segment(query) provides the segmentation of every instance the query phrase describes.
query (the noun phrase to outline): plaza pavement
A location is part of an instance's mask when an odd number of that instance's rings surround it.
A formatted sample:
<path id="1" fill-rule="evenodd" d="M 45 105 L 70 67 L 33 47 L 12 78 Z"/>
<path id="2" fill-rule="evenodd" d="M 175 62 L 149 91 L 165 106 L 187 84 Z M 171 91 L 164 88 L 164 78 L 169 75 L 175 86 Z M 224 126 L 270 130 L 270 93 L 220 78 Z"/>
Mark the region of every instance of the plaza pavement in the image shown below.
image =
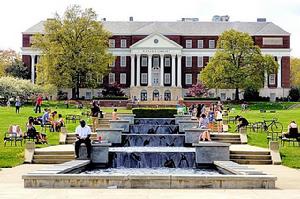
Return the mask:
<path id="1" fill-rule="evenodd" d="M 24 188 L 23 185 L 22 175 L 32 171 L 34 171 L 50 165 L 30 164 L 24 164 L 13 168 L 3 168 L 0 172 L 0 199 L 53 199 L 70 199 L 98 198 L 123 199 L 157 199 L 179 199 L 202 198 L 209 199 L 213 198 L 232 199 L 278 199 L 286 198 L 291 199 L 300 199 L 300 170 L 294 169 L 279 165 L 250 165 L 248 166 L 262 171 L 268 174 L 274 175 L 278 178 L 276 182 L 276 189 L 271 190 L 257 189 L 241 190 L 243 189 L 170 189 L 166 190 L 154 189 L 77 189 L 44 189 L 46 188 L 36 189 Z M 74 150 L 74 145 L 59 145 L 40 149 L 37 150 L 50 150 L 54 151 L 61 150 Z M 246 145 L 242 145 L 236 146 L 232 145 L 230 150 L 267 150 L 262 148 Z"/>

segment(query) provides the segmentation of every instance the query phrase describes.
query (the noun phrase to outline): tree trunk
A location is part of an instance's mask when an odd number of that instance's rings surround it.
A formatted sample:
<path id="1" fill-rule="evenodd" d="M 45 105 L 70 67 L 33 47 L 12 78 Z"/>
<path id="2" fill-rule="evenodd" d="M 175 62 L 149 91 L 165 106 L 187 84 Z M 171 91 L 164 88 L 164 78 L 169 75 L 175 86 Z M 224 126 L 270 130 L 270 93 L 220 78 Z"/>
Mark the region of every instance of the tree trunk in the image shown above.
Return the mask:
<path id="1" fill-rule="evenodd" d="M 239 88 L 236 88 L 235 91 L 235 101 L 239 101 Z"/>
<path id="2" fill-rule="evenodd" d="M 75 86 L 76 87 L 72 88 L 72 98 L 75 99 L 79 99 L 79 88 L 80 84 L 79 77 L 80 79 L 79 75 L 76 75 L 75 83 L 74 81 Z"/>

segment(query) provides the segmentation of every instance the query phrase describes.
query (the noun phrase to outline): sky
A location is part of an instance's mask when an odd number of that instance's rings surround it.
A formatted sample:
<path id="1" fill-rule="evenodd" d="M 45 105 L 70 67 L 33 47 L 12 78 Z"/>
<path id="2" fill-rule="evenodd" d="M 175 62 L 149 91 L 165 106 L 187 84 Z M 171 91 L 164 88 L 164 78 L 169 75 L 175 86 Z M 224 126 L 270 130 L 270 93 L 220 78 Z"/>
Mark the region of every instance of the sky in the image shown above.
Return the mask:
<path id="1" fill-rule="evenodd" d="M 13 0 L 4 0 L 0 2 L 0 25 L 1 29 L 0 42 L 0 49 L 12 49 L 21 52 L 22 32 L 42 20 L 53 17 L 56 12 L 61 15 L 69 5 L 77 4 L 84 8 L 93 8 L 98 15 L 98 19 L 105 18 L 110 21 L 127 21 L 131 15 L 135 21 L 176 21 L 184 17 L 188 17 L 199 18 L 200 21 L 211 21 L 213 15 L 230 15 L 230 21 L 248 21 L 252 22 L 261 17 L 265 18 L 269 21 L 278 25 L 291 34 L 291 46 L 292 50 L 291 55 L 296 57 L 300 57 L 300 0 L 206 0 L 104 0 Z"/>

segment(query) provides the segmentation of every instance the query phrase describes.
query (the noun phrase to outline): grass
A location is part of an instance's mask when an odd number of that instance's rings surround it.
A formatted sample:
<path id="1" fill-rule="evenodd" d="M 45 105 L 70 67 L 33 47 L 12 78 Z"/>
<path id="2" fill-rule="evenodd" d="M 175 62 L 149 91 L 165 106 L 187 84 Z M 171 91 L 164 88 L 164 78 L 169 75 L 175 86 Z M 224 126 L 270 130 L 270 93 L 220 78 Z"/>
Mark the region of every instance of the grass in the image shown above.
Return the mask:
<path id="1" fill-rule="evenodd" d="M 266 106 L 268 109 L 265 108 L 266 113 L 262 113 L 258 110 L 265 106 L 256 104 L 255 103 L 254 108 L 250 106 L 251 111 L 242 112 L 238 106 L 235 105 L 236 111 L 230 113 L 230 115 L 241 115 L 246 118 L 249 122 L 253 122 L 271 119 L 274 118 L 278 118 L 278 121 L 283 124 L 283 131 L 287 131 L 287 127 L 291 120 L 295 120 L 298 125 L 300 125 L 300 108 L 288 110 L 282 108 L 278 105 L 270 106 Z M 293 146 L 289 146 L 288 142 L 284 147 L 280 146 L 280 151 L 282 159 L 282 164 L 289 167 L 296 168 L 300 168 L 300 147 L 296 144 Z M 267 133 L 263 132 L 248 132 L 248 144 L 265 148 L 268 148 Z M 286 107 L 294 103 L 284 103 L 283 106 Z M 231 124 L 230 132 L 232 132 L 235 127 Z M 276 113 L 271 113 L 268 110 L 276 110 Z"/>
<path id="2" fill-rule="evenodd" d="M 0 164 L 0 168 L 9 167 L 13 167 L 17 165 L 22 164 L 24 160 L 24 143 L 21 147 L 19 142 L 17 146 L 11 146 L 8 142 L 5 148 L 3 142 L 4 134 L 7 132 L 9 125 L 14 124 L 20 126 L 23 132 L 27 131 L 26 130 L 26 126 L 27 120 L 29 116 L 34 116 L 34 117 L 42 115 L 42 113 L 35 114 L 33 110 L 33 106 L 25 106 L 20 108 L 20 114 L 15 114 L 15 107 L 0 107 Z M 50 102 L 52 103 L 45 102 L 42 108 L 49 107 L 52 111 L 56 110 L 59 113 L 63 115 L 63 118 L 67 114 L 80 114 L 89 110 L 90 109 L 85 109 L 81 110 L 77 109 L 72 105 L 68 110 L 62 103 Z M 44 144 L 35 145 L 37 148 L 44 147 L 52 145 L 59 145 L 59 133 L 53 132 L 47 132 L 48 141 L 48 145 Z M 66 124 L 68 132 L 73 132 L 78 124 L 78 123 L 70 123 Z M 132 111 L 123 109 L 118 109 L 118 113 L 128 113 Z M 112 108 L 100 108 L 105 112 L 112 112 Z M 87 123 L 91 123 L 91 120 L 85 116 L 84 119 L 86 119 Z M 40 127 L 36 127 L 38 131 L 41 131 Z"/>

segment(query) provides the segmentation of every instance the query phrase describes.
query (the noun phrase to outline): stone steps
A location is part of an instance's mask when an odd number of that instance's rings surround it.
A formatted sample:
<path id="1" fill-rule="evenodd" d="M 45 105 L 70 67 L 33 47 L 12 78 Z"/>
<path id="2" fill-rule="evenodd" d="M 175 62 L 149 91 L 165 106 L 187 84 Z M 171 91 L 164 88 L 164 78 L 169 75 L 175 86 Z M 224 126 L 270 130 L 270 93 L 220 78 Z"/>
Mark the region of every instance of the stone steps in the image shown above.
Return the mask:
<path id="1" fill-rule="evenodd" d="M 235 144 L 241 144 L 240 137 L 240 135 L 238 134 L 221 133 L 216 134 L 212 133 L 211 135 L 211 139 L 214 141 L 219 142 Z"/>
<path id="2" fill-rule="evenodd" d="M 58 164 L 73 160 L 74 160 L 74 151 L 35 151 L 34 154 L 33 158 L 32 163 L 37 164 Z"/>
<path id="3" fill-rule="evenodd" d="M 270 152 L 266 151 L 230 151 L 230 160 L 240 164 L 261 164 L 259 165 L 268 164 L 272 164 L 272 158 Z"/>

